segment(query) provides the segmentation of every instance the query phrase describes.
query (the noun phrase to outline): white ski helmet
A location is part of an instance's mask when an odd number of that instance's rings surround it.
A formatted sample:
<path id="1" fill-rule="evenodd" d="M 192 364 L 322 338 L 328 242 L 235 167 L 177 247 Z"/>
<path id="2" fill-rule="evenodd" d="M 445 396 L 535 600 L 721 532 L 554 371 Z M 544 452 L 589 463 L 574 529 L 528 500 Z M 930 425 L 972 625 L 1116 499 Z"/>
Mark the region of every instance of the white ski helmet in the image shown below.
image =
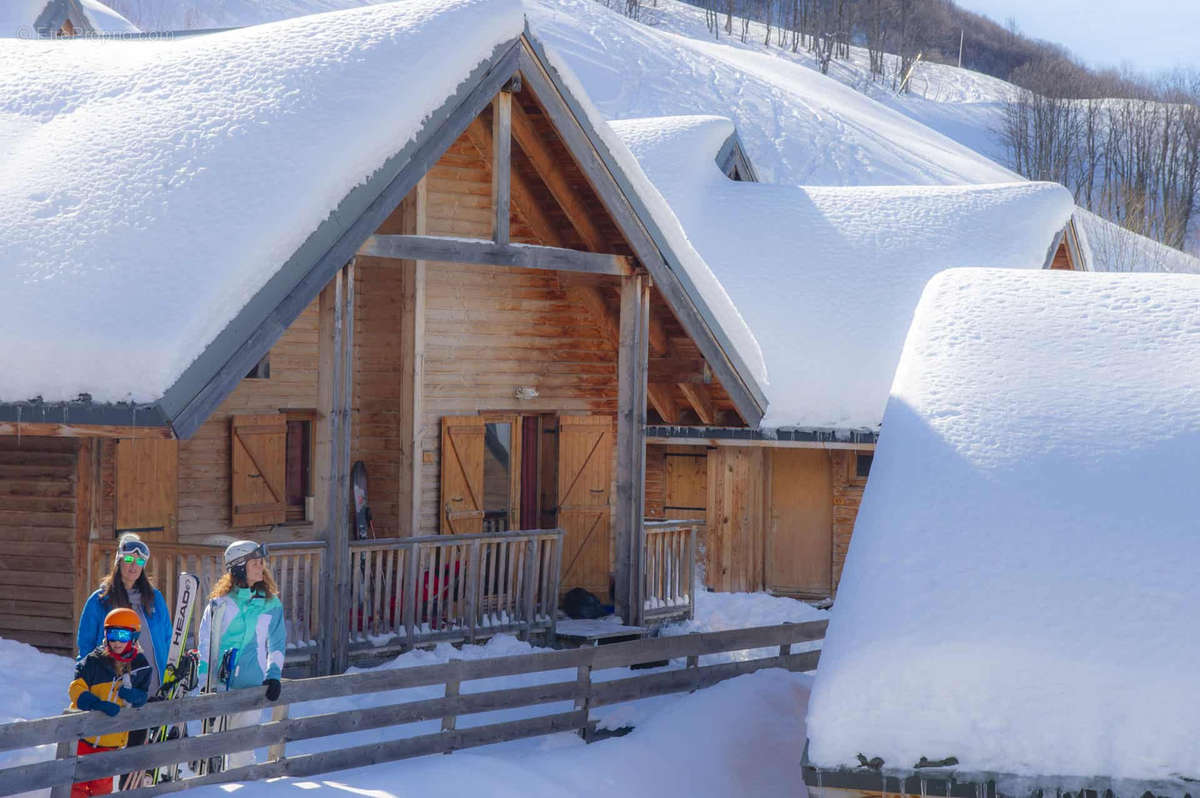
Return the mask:
<path id="1" fill-rule="evenodd" d="M 224 563 L 227 569 L 240 565 L 244 565 L 247 560 L 259 557 L 267 557 L 265 545 L 249 540 L 239 540 L 227 546 L 224 552 Z"/>

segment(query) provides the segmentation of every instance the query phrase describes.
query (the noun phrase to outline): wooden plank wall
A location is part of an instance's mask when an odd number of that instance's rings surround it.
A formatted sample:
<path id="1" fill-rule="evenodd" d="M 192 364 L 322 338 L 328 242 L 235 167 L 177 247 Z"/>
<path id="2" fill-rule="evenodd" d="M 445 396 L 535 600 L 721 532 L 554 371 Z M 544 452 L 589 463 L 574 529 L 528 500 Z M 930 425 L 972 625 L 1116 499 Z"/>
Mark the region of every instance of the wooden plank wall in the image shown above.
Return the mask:
<path id="1" fill-rule="evenodd" d="M 586 413 L 616 413 L 616 353 L 584 309 L 569 302 L 555 272 L 497 267 L 429 264 L 426 281 L 425 375 L 422 423 L 422 494 L 420 498 L 420 534 L 436 534 L 439 520 L 440 418 L 446 415 L 474 414 L 487 411 Z M 491 236 L 491 179 L 489 166 L 464 134 L 428 174 L 427 230 L 430 235 L 486 237 Z M 537 244 L 524 220 L 515 211 L 511 221 L 513 241 Z M 539 393 L 536 399 L 516 400 L 513 393 L 518 386 L 532 387 Z"/>
<path id="2" fill-rule="evenodd" d="M 719 447 L 708 452 L 708 510 L 705 534 L 706 582 L 709 588 L 720 591 L 754 591 L 763 589 L 763 572 L 766 516 L 770 485 L 770 461 L 765 447 Z"/>
<path id="3" fill-rule="evenodd" d="M 646 448 L 645 469 L 645 517 L 649 519 L 660 520 L 666 519 L 665 507 L 667 495 L 666 446 L 648 444 Z"/>
<path id="4" fill-rule="evenodd" d="M 836 591 L 850 542 L 859 507 L 864 493 L 865 484 L 856 484 L 852 477 L 857 452 L 851 450 L 834 450 L 831 454 L 833 494 L 833 590 Z"/>
<path id="5" fill-rule="evenodd" d="M 0 637 L 26 642 L 55 653 L 74 655 L 75 578 L 76 498 L 79 440 L 71 438 L 49 438 L 0 436 L 0 565 Z"/>
<path id="6" fill-rule="evenodd" d="M 230 526 L 231 503 L 230 416 L 236 413 L 276 413 L 284 409 L 314 409 L 318 406 L 317 378 L 319 313 L 315 300 L 286 331 L 270 352 L 270 379 L 245 379 L 218 408 L 192 438 L 179 444 L 179 542 L 203 543 L 206 537 L 220 534 L 253 536 L 254 529 L 235 529 Z M 296 539 L 310 539 L 318 533 L 310 524 L 289 524 Z"/>

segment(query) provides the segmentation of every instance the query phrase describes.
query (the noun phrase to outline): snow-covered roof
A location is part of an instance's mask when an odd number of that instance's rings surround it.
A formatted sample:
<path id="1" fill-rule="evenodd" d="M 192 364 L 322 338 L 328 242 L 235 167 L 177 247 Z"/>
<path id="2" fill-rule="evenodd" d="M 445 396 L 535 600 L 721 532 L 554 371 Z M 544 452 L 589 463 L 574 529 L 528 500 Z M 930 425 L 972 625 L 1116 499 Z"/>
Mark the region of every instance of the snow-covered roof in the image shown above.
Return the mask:
<path id="1" fill-rule="evenodd" d="M 0 401 L 22 401 L 38 395 L 50 403 L 89 393 L 97 402 L 158 399 L 349 193 L 415 137 L 429 117 L 497 46 L 519 36 L 525 25 L 517 0 L 415 0 L 172 41 L 14 41 L 0 52 L 0 222 L 0 277 L 7 302 L 0 320 Z"/>
<path id="2" fill-rule="evenodd" d="M 0 5 L 0 38 L 17 38 L 32 39 L 55 32 L 45 30 L 46 20 L 53 19 L 60 27 L 63 20 L 70 18 L 77 27 L 83 27 L 86 33 L 117 34 L 138 33 L 138 28 L 127 19 L 99 0 L 5 0 Z"/>
<path id="3" fill-rule="evenodd" d="M 1200 777 L 1200 697 L 1195 678 L 1200 642 L 1193 629 L 1200 605 L 1195 569 L 1200 557 L 1193 486 L 1200 464 L 1200 276 L 956 269 L 935 276 L 922 295 L 900 361 L 824 647 L 809 712 L 810 759 L 819 766 L 856 765 L 856 754 L 885 759 L 886 767 L 910 768 L 920 759 L 958 758 L 960 770 L 1038 776 L 1102 776 L 1137 779 Z"/>
<path id="4" fill-rule="evenodd" d="M 415 0 L 295 19 L 199 37 L 146 41 L 15 42 L 0 55 L 0 149 L 10 156 L 0 162 L 0 272 L 9 302 L 0 318 L 0 410 L 41 396 L 40 413 L 87 393 L 96 404 L 156 402 L 157 423 L 167 423 L 207 387 L 220 368 L 231 372 L 246 352 L 237 349 L 257 330 L 254 346 L 262 346 L 263 327 L 289 323 L 272 309 L 281 301 L 297 314 L 293 288 L 336 251 L 349 258 L 359 243 L 345 243 L 351 227 L 433 133 L 483 77 L 499 82 L 497 61 L 526 29 L 522 6 L 517 0 Z M 701 330 L 736 372 L 751 406 L 762 407 L 754 379 L 763 370 L 751 335 L 635 159 L 578 90 L 573 76 L 530 39 L 553 78 L 550 90 L 561 95 L 657 246 L 651 273 L 678 281 Z"/>
<path id="5" fill-rule="evenodd" d="M 1200 259 L 1174 248 L 1128 230 L 1096 214 L 1078 207 L 1075 217 L 1080 242 L 1093 271 L 1122 272 L 1131 271 L 1181 273 L 1200 273 Z"/>
<path id="6" fill-rule="evenodd" d="M 1040 269 L 1047 260 L 1048 249 L 1069 218 L 1074 204 L 1069 193 L 1057 184 L 1027 183 L 941 187 L 803 187 L 737 182 L 725 178 L 713 158 L 734 131 L 731 121 L 717 117 L 671 117 L 612 122 L 681 222 L 691 242 L 720 281 L 760 345 L 766 365 L 765 392 L 769 403 L 762 427 L 877 428 L 882 418 L 887 394 L 913 310 L 927 279 L 945 268 L 967 266 Z"/>

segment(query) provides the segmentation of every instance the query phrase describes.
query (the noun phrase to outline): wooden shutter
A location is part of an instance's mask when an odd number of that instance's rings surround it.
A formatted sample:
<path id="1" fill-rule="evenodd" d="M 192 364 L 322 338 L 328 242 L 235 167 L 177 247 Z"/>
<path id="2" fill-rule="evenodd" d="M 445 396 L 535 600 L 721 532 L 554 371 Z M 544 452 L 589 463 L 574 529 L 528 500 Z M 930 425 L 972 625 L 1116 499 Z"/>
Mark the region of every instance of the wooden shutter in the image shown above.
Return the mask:
<path id="1" fill-rule="evenodd" d="M 608 416 L 562 416 L 559 420 L 558 487 L 558 524 L 564 530 L 563 553 L 563 569 L 560 586 L 563 591 L 581 586 L 603 598 L 608 597 L 612 555 L 611 514 L 612 470 L 615 434 L 613 418 Z"/>
<path id="2" fill-rule="evenodd" d="M 231 485 L 232 503 L 231 526 L 236 527 L 256 526 L 285 523 L 286 518 L 286 417 L 281 414 L 264 415 L 236 415 L 231 418 L 231 456 L 232 468 Z"/>
<path id="3" fill-rule="evenodd" d="M 484 447 L 485 421 L 480 416 L 456 417 L 447 416 L 442 418 L 441 474 L 441 522 L 440 529 L 443 534 L 477 534 L 482 532 L 484 514 L 483 503 Z"/>
<path id="4" fill-rule="evenodd" d="M 117 440 L 115 451 L 115 526 L 117 530 L 129 529 L 148 530 L 161 527 L 162 533 L 148 531 L 140 534 L 149 541 L 174 542 L 177 538 L 178 469 L 178 442 L 173 440 L 133 439 Z"/>

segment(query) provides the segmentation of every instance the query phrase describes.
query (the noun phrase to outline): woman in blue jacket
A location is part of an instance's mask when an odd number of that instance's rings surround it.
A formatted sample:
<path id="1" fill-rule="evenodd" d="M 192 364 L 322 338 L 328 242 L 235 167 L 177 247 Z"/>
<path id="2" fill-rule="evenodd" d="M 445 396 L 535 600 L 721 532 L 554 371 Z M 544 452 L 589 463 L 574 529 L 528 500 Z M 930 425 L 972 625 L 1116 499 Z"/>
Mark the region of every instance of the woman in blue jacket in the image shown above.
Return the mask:
<path id="1" fill-rule="evenodd" d="M 149 693 L 152 697 L 160 686 L 168 652 L 171 628 L 171 618 L 162 594 L 152 583 L 144 571 L 151 553 L 148 545 L 133 533 L 124 533 L 119 540 L 112 571 L 103 578 L 97 590 L 89 596 L 81 613 L 77 634 L 77 660 L 104 644 L 104 618 L 112 609 L 129 608 L 137 612 L 142 621 L 140 644 L 152 670 Z"/>

